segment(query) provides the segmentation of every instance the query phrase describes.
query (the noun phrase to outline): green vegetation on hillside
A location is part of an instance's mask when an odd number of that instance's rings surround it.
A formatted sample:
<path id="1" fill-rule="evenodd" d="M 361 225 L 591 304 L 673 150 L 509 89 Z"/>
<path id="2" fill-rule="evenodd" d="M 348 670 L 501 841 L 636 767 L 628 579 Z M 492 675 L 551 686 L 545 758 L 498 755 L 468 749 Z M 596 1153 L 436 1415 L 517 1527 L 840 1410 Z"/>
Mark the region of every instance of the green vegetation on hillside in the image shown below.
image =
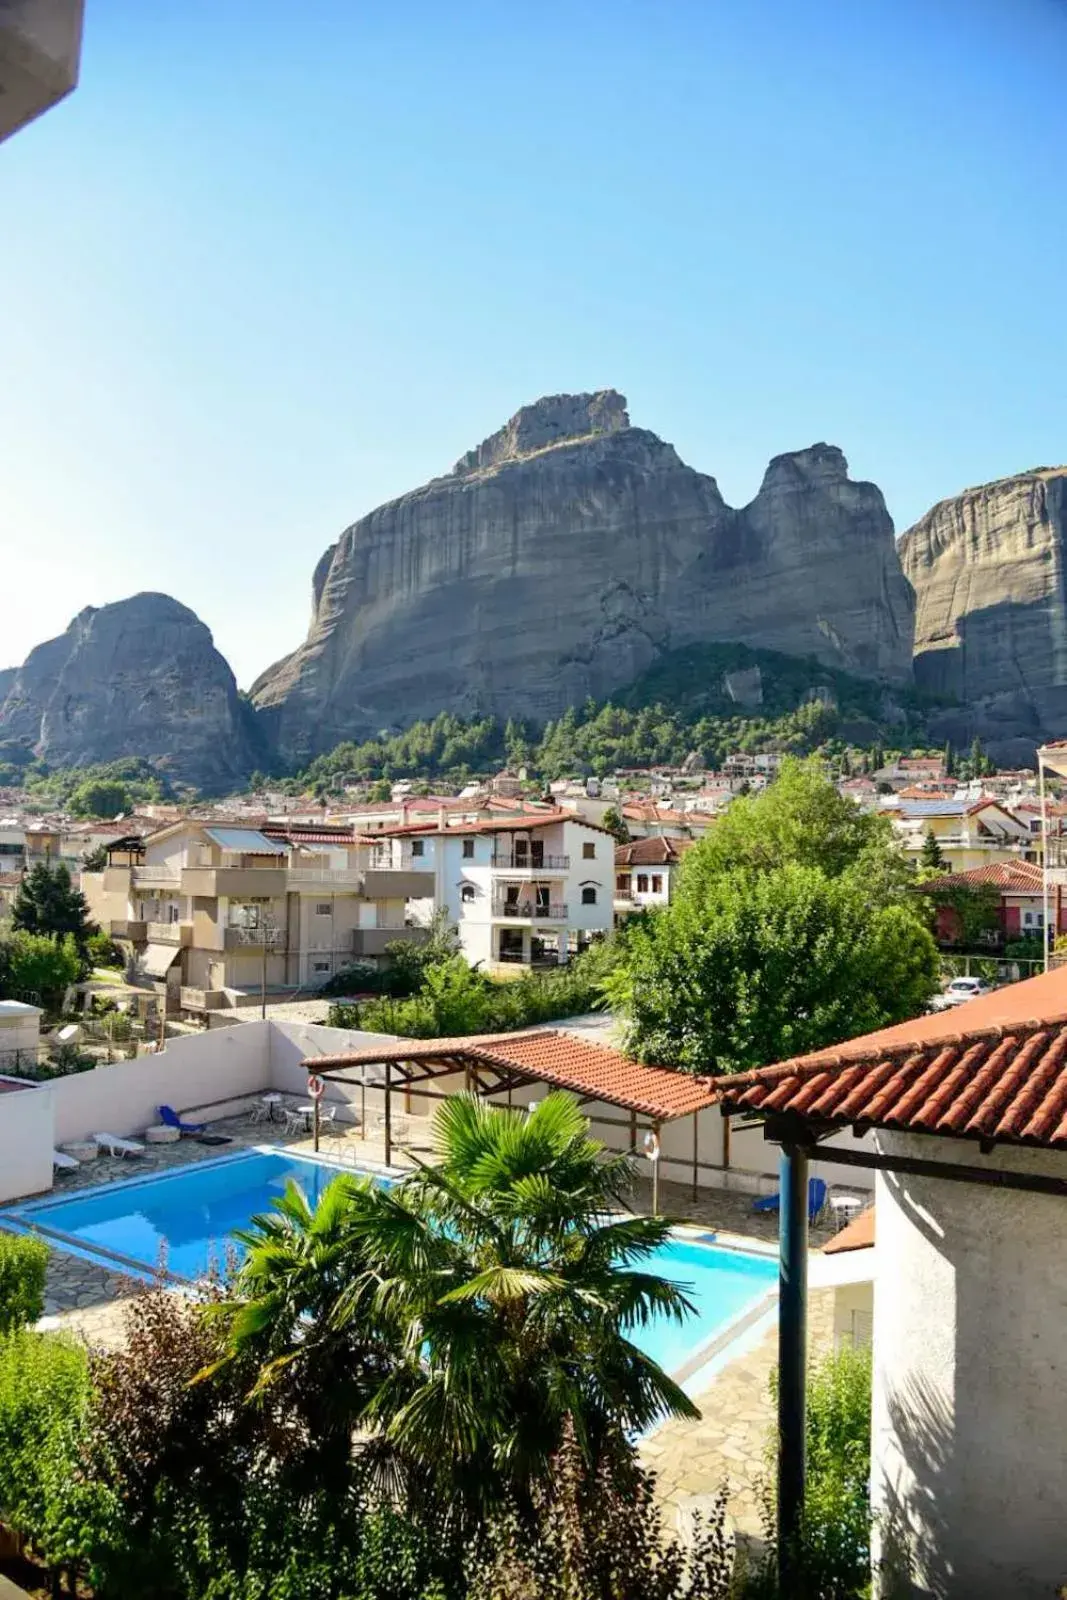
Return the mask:
<path id="1" fill-rule="evenodd" d="M 152 763 L 141 757 L 129 757 L 106 763 L 75 768 L 51 768 L 36 759 L 21 763 L 8 759 L 14 752 L 0 749 L 0 784 L 19 785 L 45 804 L 69 811 L 78 816 L 110 818 L 133 810 L 138 804 L 164 800 L 170 792 L 165 779 Z"/>
<path id="2" fill-rule="evenodd" d="M 618 768 L 679 764 L 695 750 L 708 768 L 717 768 L 729 752 L 774 749 L 805 755 L 817 752 L 842 761 L 850 745 L 910 747 L 924 738 L 924 701 L 913 690 L 899 689 L 890 697 L 880 685 L 804 659 L 736 644 L 710 644 L 670 652 L 607 703 L 588 702 L 541 726 L 487 717 L 464 720 L 450 712 L 362 742 L 346 741 L 318 758 L 285 785 L 325 792 L 345 784 L 386 779 L 461 779 L 506 763 L 547 780 L 574 773 L 605 774 Z M 729 697 L 725 675 L 760 668 L 762 703 L 747 710 Z"/>

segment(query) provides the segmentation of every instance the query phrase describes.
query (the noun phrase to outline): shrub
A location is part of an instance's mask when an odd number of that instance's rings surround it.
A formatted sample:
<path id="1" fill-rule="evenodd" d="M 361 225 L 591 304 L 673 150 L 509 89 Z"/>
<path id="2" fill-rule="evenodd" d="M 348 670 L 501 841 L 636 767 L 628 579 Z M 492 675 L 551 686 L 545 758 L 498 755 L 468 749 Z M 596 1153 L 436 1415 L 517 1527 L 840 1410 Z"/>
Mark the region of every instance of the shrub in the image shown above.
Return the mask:
<path id="1" fill-rule="evenodd" d="M 124 969 L 126 964 L 122 949 L 104 932 L 98 932 L 89 936 L 86 947 L 90 962 L 96 967 Z"/>
<path id="2" fill-rule="evenodd" d="M 43 1313 L 47 1264 L 49 1253 L 45 1243 L 34 1237 L 0 1233 L 0 1334 L 26 1327 L 37 1321 Z"/>
<path id="3" fill-rule="evenodd" d="M 89 1393 L 88 1362 L 83 1348 L 59 1335 L 39 1334 L 24 1329 L 0 1337 L 0 1513 L 10 1526 L 29 1537 L 46 1558 L 69 1559 L 70 1493 L 76 1474 L 75 1462 Z"/>

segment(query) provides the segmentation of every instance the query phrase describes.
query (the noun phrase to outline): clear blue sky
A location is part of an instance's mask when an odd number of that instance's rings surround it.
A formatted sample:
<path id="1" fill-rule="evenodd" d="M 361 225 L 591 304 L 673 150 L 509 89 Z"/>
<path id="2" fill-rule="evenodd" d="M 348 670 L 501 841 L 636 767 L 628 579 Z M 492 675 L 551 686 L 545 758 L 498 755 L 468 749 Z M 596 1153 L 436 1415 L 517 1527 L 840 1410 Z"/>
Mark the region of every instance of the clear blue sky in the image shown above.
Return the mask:
<path id="1" fill-rule="evenodd" d="M 524 403 L 546 392 L 613 386 L 628 394 L 632 419 L 669 439 L 736 504 L 754 495 L 769 456 L 825 438 L 844 448 L 854 474 L 880 483 L 899 529 L 964 485 L 1067 458 L 1067 3 L 1045 0 L 549 0 L 521 7 L 473 0 L 288 0 L 88 0 L 82 83 L 73 98 L 0 148 L 2 359 L 0 363 L 0 665 L 15 662 L 82 608 L 147 588 L 169 591 L 203 616 L 243 684 L 304 637 L 314 560 L 351 520 L 448 466 Z"/>

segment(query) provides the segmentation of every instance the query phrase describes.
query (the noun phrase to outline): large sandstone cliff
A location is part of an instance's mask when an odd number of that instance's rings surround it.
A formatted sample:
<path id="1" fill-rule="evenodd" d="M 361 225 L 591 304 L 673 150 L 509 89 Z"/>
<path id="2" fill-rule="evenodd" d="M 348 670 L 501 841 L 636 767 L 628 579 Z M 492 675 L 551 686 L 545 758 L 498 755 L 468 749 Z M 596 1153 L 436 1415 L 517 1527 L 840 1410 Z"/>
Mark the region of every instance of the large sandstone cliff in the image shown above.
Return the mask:
<path id="1" fill-rule="evenodd" d="M 684 465 L 671 445 L 630 424 L 622 395 L 602 393 L 550 397 L 525 408 L 446 474 L 352 524 L 319 561 L 313 577 L 313 621 L 305 644 L 258 679 L 252 697 L 286 757 L 300 760 L 338 741 L 447 709 L 544 719 L 589 696 L 601 697 L 629 681 L 666 649 L 708 640 L 735 640 L 819 659 L 857 673 L 898 681 L 910 676 L 912 596 L 901 572 L 890 518 L 876 486 L 850 480 L 841 450 L 822 444 L 772 460 L 755 501 L 738 511 L 725 504 L 714 479 Z"/>
<path id="2" fill-rule="evenodd" d="M 899 542 L 902 563 L 916 596 L 915 669 L 917 685 L 962 702 L 934 717 L 933 734 L 963 743 L 978 734 L 1001 761 L 1032 761 L 1035 743 L 1067 732 L 1067 604 L 1064 543 L 1067 538 L 1067 467 L 1038 469 L 975 488 L 935 505 Z"/>
<path id="3" fill-rule="evenodd" d="M 164 594 L 143 593 L 98 609 L 88 608 L 78 615 L 64 634 L 35 648 L 11 680 L 0 706 L 0 739 L 22 742 L 52 766 L 78 766 L 136 755 L 156 762 L 171 777 L 209 791 L 226 789 L 245 777 L 261 755 L 253 715 L 239 699 L 232 671 L 214 646 L 211 633 L 192 611 Z"/>

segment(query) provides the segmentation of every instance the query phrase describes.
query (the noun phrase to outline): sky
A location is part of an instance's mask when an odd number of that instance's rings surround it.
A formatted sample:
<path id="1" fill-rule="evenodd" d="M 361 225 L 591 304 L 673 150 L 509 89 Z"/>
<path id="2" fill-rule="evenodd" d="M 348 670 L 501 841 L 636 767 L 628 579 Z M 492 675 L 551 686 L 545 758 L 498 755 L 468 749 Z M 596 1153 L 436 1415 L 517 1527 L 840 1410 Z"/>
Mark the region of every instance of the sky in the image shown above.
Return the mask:
<path id="1" fill-rule="evenodd" d="M 173 594 L 204 618 L 243 686 L 305 636 L 314 562 L 345 527 L 380 503 L 442 472 L 524 404 L 546 393 L 614 387 L 627 394 L 632 421 L 667 438 L 736 505 L 753 498 L 770 456 L 824 439 L 844 449 L 853 475 L 878 482 L 900 531 L 941 498 L 1000 475 L 1067 460 L 1067 0 L 540 0 L 536 6 L 441 0 L 88 0 L 80 87 L 67 101 L 0 147 L 0 666 L 16 663 L 80 611 L 148 588 Z"/>

